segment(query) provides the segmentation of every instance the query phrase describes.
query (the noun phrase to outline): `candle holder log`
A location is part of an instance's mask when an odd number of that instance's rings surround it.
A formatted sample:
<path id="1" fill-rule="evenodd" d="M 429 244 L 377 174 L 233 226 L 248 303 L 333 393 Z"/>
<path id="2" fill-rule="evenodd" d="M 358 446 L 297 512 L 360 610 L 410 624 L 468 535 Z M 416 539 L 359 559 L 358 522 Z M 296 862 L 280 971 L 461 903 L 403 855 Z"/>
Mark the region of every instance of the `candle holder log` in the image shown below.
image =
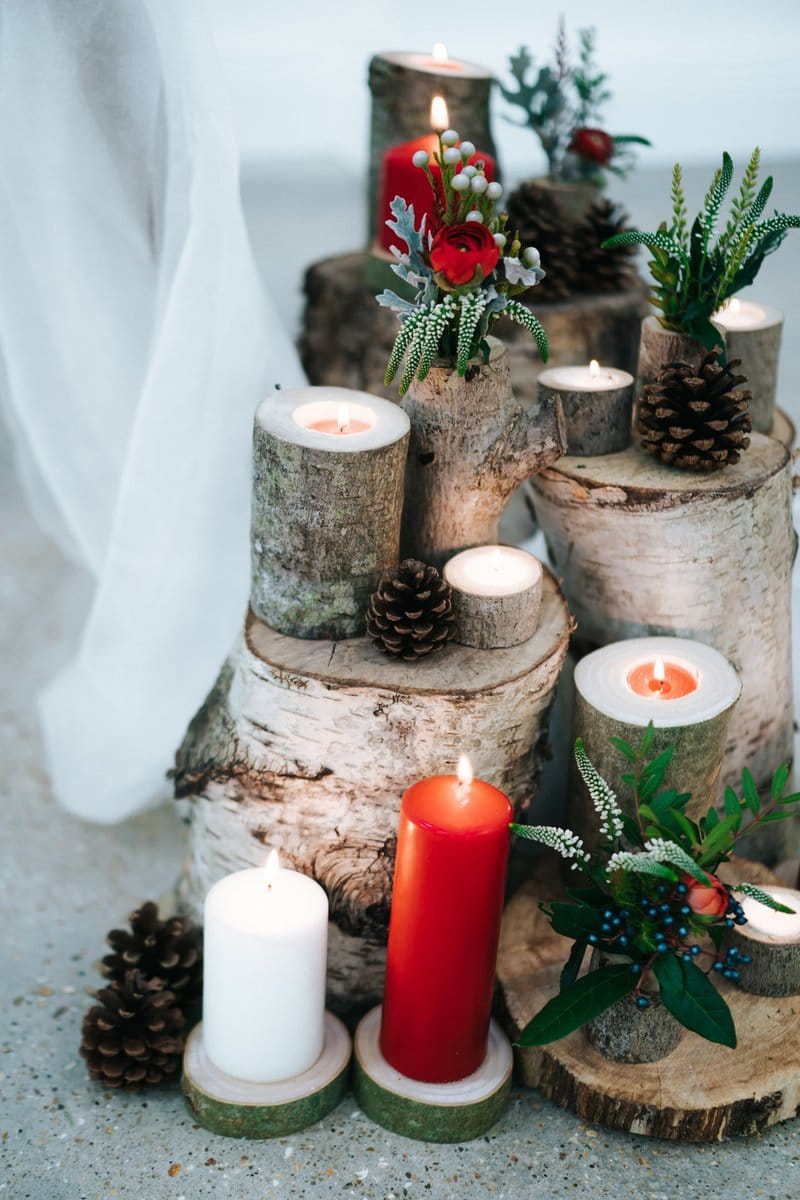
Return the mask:
<path id="1" fill-rule="evenodd" d="M 736 786 L 748 765 L 759 787 L 767 787 L 778 764 L 793 757 L 793 728 L 791 630 L 791 569 L 797 543 L 791 520 L 791 472 L 788 452 L 778 441 L 753 433 L 750 448 L 739 463 L 707 476 L 658 465 L 636 445 L 619 454 L 583 459 L 567 456 L 530 480 L 537 517 L 547 540 L 551 558 L 577 622 L 576 648 L 582 652 L 627 638 L 671 634 L 707 643 L 724 655 L 742 680 L 742 696 L 731 717 L 721 783 Z M 782 858 L 792 822 L 766 827 L 771 838 L 763 853 Z"/>
<path id="2" fill-rule="evenodd" d="M 686 334 L 665 328 L 655 316 L 649 315 L 642 320 L 637 373 L 637 395 L 641 393 L 645 385 L 654 382 L 658 374 L 667 363 L 679 361 L 695 365 L 699 363 L 707 351 L 698 341 Z M 725 342 L 724 336 L 720 331 L 720 345 Z"/>
<path id="3" fill-rule="evenodd" d="M 618 452 L 627 448 L 632 441 L 633 381 L 613 389 L 579 391 L 551 385 L 549 371 L 544 371 L 538 376 L 538 394 L 540 403 L 544 403 L 554 396 L 560 397 L 564 413 L 566 438 L 566 453 L 570 455 L 591 456 Z"/>
<path id="4" fill-rule="evenodd" d="M 479 150 L 489 154 L 497 161 L 497 153 L 490 125 L 490 99 L 493 77 L 489 71 L 477 65 L 465 64 L 465 70 L 445 69 L 421 70 L 408 62 L 408 55 L 388 52 L 375 55 L 370 61 L 368 80 L 372 98 L 368 187 L 368 244 L 375 235 L 381 164 L 385 150 L 417 138 L 429 132 L 431 102 L 435 94 L 443 97 L 447 105 L 450 127 L 458 130 L 463 139 L 471 140 Z"/>
<path id="5" fill-rule="evenodd" d="M 311 383 L 350 387 L 396 399 L 396 388 L 384 385 L 384 373 L 398 329 L 396 314 L 377 304 L 366 276 L 368 256 L 362 252 L 324 259 L 308 268 L 304 286 L 306 303 L 300 349 L 304 367 Z M 550 349 L 549 366 L 598 361 L 636 373 L 642 317 L 647 310 L 647 286 L 638 279 L 625 290 L 614 294 L 578 295 L 564 302 L 544 303 L 538 299 L 536 287 L 520 299 L 529 301 L 547 332 Z M 501 318 L 493 330 L 506 346 L 513 392 L 524 405 L 535 403 L 537 375 L 543 367 L 534 341 L 523 327 Z"/>
<path id="6" fill-rule="evenodd" d="M 389 661 L 364 639 L 306 641 L 282 636 L 249 613 L 241 640 L 188 730 L 176 759 L 175 794 L 188 800 L 189 854 L 180 888 L 181 906 L 198 916 L 208 888 L 231 870 L 263 864 L 269 846 L 278 848 L 282 863 L 312 876 L 326 889 L 330 904 L 328 995 L 330 1008 L 361 1011 L 381 999 L 397 823 L 401 798 L 410 781 L 451 770 L 461 752 L 470 752 L 476 775 L 502 789 L 518 812 L 527 808 L 534 793 L 547 737 L 547 716 L 569 641 L 569 613 L 554 579 L 545 572 L 539 628 L 523 645 L 488 653 L 449 643 L 439 654 L 412 664 Z"/>
<path id="7" fill-rule="evenodd" d="M 775 400 L 780 349 L 783 326 L 783 314 L 777 309 L 763 305 L 765 315 L 764 322 L 759 328 L 751 329 L 730 328 L 723 331 L 728 358 L 741 358 L 740 372 L 747 377 L 747 388 L 752 394 L 749 406 L 754 431 L 770 434 L 775 416 Z"/>
<path id="8" fill-rule="evenodd" d="M 559 1106 L 573 1110 L 582 1120 L 630 1133 L 679 1142 L 709 1142 L 764 1132 L 771 1125 L 793 1118 L 800 1109 L 800 997 L 793 996 L 777 1005 L 774 999 L 746 994 L 726 979 L 718 983 L 733 1014 L 739 1042 L 735 1050 L 726 1049 L 687 1032 L 668 1057 L 652 1063 L 612 1062 L 591 1045 L 583 1029 L 543 1047 L 515 1047 L 515 1075 L 518 1081 L 536 1089 Z M 498 964 L 499 989 L 505 1006 L 505 1027 L 513 1042 L 535 1013 L 558 991 L 559 976 L 572 943 L 554 932 L 539 907 L 539 900 L 560 895 L 556 872 L 549 863 L 521 888 L 511 900 L 504 915 Z M 776 881 L 761 865 L 733 860 L 720 871 L 731 883 L 743 880 Z"/>
<path id="9" fill-rule="evenodd" d="M 202 1023 L 198 1024 L 189 1036 L 184 1054 L 182 1088 L 188 1108 L 199 1124 L 214 1133 L 229 1137 L 260 1139 L 288 1136 L 318 1122 L 338 1105 L 347 1089 L 351 1051 L 351 1039 L 343 1023 L 331 1013 L 325 1013 L 325 1039 L 321 1055 L 309 1069 L 291 1079 L 270 1083 L 256 1083 L 239 1080 L 218 1069 L 209 1058 L 204 1048 Z"/>
<path id="10" fill-rule="evenodd" d="M 761 996 L 782 997 L 800 994 L 800 937 L 794 942 L 756 928 L 749 922 L 747 924 L 730 930 L 725 943 L 751 958 L 749 962 L 736 964 L 740 974 L 738 985 L 743 991 Z M 800 907 L 800 892 L 785 888 L 771 888 L 771 892 L 777 900 L 797 911 Z"/>
<path id="11" fill-rule="evenodd" d="M 522 404 L 512 391 L 507 351 L 502 343 L 490 336 L 490 359 L 472 359 L 463 378 L 450 365 L 434 365 L 424 380 L 415 379 L 402 403 L 411 425 L 401 533 L 402 554 L 439 566 L 462 549 L 497 542 L 500 516 L 514 490 L 524 480 L 562 456 L 565 446 L 562 411 L 558 396 L 552 395 L 531 408 Z"/>
<path id="12" fill-rule="evenodd" d="M 486 1058 L 476 1071 L 464 1079 L 451 1083 L 425 1083 L 410 1079 L 393 1068 L 383 1056 L 379 1044 L 381 1009 L 377 1006 L 363 1017 L 357 1028 L 354 1041 L 354 1095 L 361 1109 L 375 1122 L 395 1133 L 424 1142 L 439 1143 L 464 1142 L 481 1136 L 497 1122 L 507 1107 L 510 1094 L 513 1056 L 508 1040 L 494 1021 L 490 1024 Z"/>

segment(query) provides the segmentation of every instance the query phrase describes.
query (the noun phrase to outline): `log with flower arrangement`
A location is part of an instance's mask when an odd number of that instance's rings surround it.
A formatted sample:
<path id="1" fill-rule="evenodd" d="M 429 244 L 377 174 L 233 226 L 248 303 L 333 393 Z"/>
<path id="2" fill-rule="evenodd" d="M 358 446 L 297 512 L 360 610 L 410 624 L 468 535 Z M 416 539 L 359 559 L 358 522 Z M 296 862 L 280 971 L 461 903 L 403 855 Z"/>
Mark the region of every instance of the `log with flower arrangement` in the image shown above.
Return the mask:
<path id="1" fill-rule="evenodd" d="M 791 518 L 792 466 L 785 445 L 750 428 L 750 389 L 736 359 L 725 359 L 721 335 L 711 319 L 728 297 L 753 279 L 766 254 L 773 252 L 798 218 L 782 214 L 762 219 L 772 180 L 757 186 L 758 156 L 752 157 L 719 238 L 714 236 L 734 168 L 726 154 L 694 222 L 687 221 L 678 167 L 673 178 L 672 226 L 654 234 L 626 233 L 618 240 L 650 246 L 655 298 L 662 316 L 644 321 L 642 371 L 657 378 L 645 386 L 639 402 L 640 443 L 618 454 L 585 459 L 567 456 L 529 482 L 537 514 L 577 623 L 581 648 L 590 649 L 629 637 L 674 633 L 708 643 L 725 656 L 742 679 L 742 696 L 730 722 L 722 782 L 733 783 L 748 763 L 759 788 L 769 788 L 773 762 L 791 758 L 793 737 L 790 575 L 797 541 Z M 789 848 L 783 833 L 761 849 L 769 861 L 782 856 Z"/>
<path id="2" fill-rule="evenodd" d="M 417 300 L 384 299 L 399 309 L 401 324 L 388 375 L 400 367 L 406 417 L 397 406 L 362 393 L 337 392 L 335 400 L 278 391 L 259 406 L 254 429 L 251 605 L 238 643 L 178 750 L 174 778 L 190 824 L 189 854 L 180 890 L 183 905 L 197 914 L 209 887 L 230 871 L 262 863 L 267 847 L 277 847 L 283 863 L 319 881 L 330 900 L 328 987 L 331 1008 L 359 1012 L 381 999 L 398 812 L 402 795 L 412 779 L 435 775 L 467 749 L 478 777 L 500 787 L 520 815 L 533 799 L 547 737 L 547 717 L 569 640 L 570 617 L 554 577 L 543 571 L 539 624 L 520 644 L 487 650 L 456 644 L 451 589 L 436 569 L 463 547 L 497 542 L 500 513 L 515 483 L 558 459 L 563 449 L 559 400 L 526 407 L 512 393 L 503 346 L 487 335 L 501 310 L 515 316 L 546 347 L 545 332 L 515 296 L 543 275 L 531 250 L 525 263 L 493 208 L 496 193 L 476 167 L 468 190 L 455 183 L 458 135 L 443 134 L 439 148 L 445 188 L 437 233 L 430 239 L 401 199 L 395 201 L 398 234 L 408 245 L 396 264 Z M 396 430 L 389 446 L 378 445 L 369 422 Z M 337 416 L 336 404 L 350 402 L 353 413 Z M 325 433 L 324 405 L 334 405 Z M 406 490 L 401 532 L 399 502 Z"/>
<path id="3" fill-rule="evenodd" d="M 522 1079 L 587 1120 L 672 1140 L 708 1140 L 757 1131 L 800 1110 L 798 1084 L 800 995 L 796 975 L 781 992 L 782 1002 L 740 990 L 750 962 L 749 940 L 733 936 L 748 928 L 743 903 L 781 913 L 796 912 L 772 892 L 769 871 L 732 857 L 742 838 L 762 823 L 789 822 L 800 799 L 800 793 L 787 793 L 788 765 L 775 772 L 768 800 L 762 804 L 746 771 L 740 792 L 728 789 L 722 818 L 713 807 L 695 822 L 685 816 L 691 797 L 663 786 L 671 749 L 652 758 L 652 725 L 637 748 L 621 740 L 617 749 L 629 762 L 628 780 L 637 802 L 632 816 L 623 812 L 612 789 L 593 767 L 579 740 L 574 753 L 595 807 L 600 832 L 598 845 L 591 853 L 572 831 L 548 826 L 516 825 L 514 833 L 552 848 L 584 878 L 565 887 L 545 870 L 512 900 L 505 917 L 498 970 Z M 800 900 L 800 893 L 777 892 L 778 896 Z"/>

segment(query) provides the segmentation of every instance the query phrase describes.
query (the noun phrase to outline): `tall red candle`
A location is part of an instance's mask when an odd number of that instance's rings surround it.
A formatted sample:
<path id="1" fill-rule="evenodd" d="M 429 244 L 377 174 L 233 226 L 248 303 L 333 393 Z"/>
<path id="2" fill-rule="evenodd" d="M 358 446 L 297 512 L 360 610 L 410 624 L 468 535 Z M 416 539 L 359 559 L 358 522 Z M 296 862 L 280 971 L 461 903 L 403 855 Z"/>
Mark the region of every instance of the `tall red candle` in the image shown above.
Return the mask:
<path id="1" fill-rule="evenodd" d="M 390 922 L 380 1044 L 385 1059 L 397 1070 L 414 1080 L 441 1083 L 462 1079 L 482 1065 L 486 1052 L 502 912 L 512 807 L 506 795 L 480 779 L 462 783 L 455 774 L 429 778 L 410 787 L 402 801 Z"/>

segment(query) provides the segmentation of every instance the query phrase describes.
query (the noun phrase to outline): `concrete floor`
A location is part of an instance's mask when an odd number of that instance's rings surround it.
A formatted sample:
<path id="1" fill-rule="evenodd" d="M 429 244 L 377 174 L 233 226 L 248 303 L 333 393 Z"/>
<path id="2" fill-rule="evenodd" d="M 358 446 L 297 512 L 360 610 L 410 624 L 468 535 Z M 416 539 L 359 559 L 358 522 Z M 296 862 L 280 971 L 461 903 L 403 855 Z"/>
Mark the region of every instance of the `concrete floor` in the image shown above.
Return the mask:
<path id="1" fill-rule="evenodd" d="M 796 1121 L 773 1128 L 762 1137 L 709 1146 L 670 1145 L 590 1127 L 526 1089 L 515 1089 L 509 1111 L 491 1134 L 471 1144 L 437 1147 L 412 1142 L 385 1132 L 367 1120 L 349 1097 L 326 1121 L 302 1134 L 268 1143 L 237 1142 L 213 1136 L 193 1124 L 176 1086 L 134 1097 L 106 1091 L 88 1082 L 78 1050 L 81 1015 L 98 980 L 92 965 L 103 951 L 104 933 L 142 899 L 166 893 L 175 878 L 182 855 L 183 830 L 169 806 L 111 829 L 85 825 L 62 812 L 52 801 L 44 769 L 34 706 L 36 692 L 68 655 L 88 600 L 87 582 L 34 526 L 15 481 L 7 442 L 0 433 L 0 557 L 6 566 L 0 578 L 0 797 L 7 817 L 0 852 L 3 884 L 0 912 L 4 934 L 0 962 L 0 1194 L 18 1200 L 195 1200 L 354 1196 L 378 1200 L 403 1200 L 417 1196 L 541 1200 L 591 1199 L 692 1200 L 718 1196 L 794 1200 L 800 1195 L 800 1124 Z M 800 239 L 797 235 L 781 276 L 788 301 L 794 283 Z M 796 380 L 798 357 L 791 339 L 787 368 Z M 785 186 L 775 191 L 788 209 L 792 192 Z M 779 303 L 772 281 L 760 294 Z"/>

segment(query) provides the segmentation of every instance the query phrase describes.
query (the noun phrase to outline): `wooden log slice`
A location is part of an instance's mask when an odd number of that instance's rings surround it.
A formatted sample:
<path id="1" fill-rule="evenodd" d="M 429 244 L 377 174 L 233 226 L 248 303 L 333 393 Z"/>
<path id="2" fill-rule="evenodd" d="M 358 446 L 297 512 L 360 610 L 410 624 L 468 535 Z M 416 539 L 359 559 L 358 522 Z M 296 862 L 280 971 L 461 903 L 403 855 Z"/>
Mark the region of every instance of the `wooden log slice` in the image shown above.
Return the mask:
<path id="1" fill-rule="evenodd" d="M 321 1055 L 308 1070 L 288 1080 L 269 1083 L 255 1083 L 236 1079 L 217 1068 L 205 1052 L 201 1022 L 190 1034 L 184 1054 L 182 1088 L 188 1108 L 199 1123 L 213 1132 L 224 1136 L 257 1139 L 283 1137 L 313 1125 L 334 1109 L 344 1096 L 347 1086 L 351 1053 L 351 1038 L 343 1023 L 331 1013 L 325 1013 L 325 1039 Z"/>
<path id="2" fill-rule="evenodd" d="M 374 301 L 375 290 L 367 281 L 367 254 L 353 253 L 312 263 L 305 276 L 306 305 L 299 349 L 310 383 L 350 387 L 397 399 L 397 387 L 383 384 L 385 369 L 398 328 L 397 316 Z M 636 375 L 641 321 L 647 309 L 647 288 L 640 279 L 623 292 L 609 295 L 582 294 L 562 302 L 540 303 L 535 288 L 525 298 L 546 328 L 550 346 L 548 365 L 587 364 L 593 357 L 603 365 L 618 367 Z M 522 403 L 532 404 L 536 398 L 537 375 L 542 366 L 534 340 L 522 327 L 502 318 L 492 330 L 507 346 L 513 392 Z"/>
<path id="3" fill-rule="evenodd" d="M 770 1125 L 792 1118 L 800 1111 L 800 996 L 779 999 L 750 996 L 723 980 L 719 983 L 733 1014 L 739 1043 L 735 1051 L 706 1041 L 687 1031 L 674 1051 L 658 1062 L 634 1064 L 611 1062 L 590 1045 L 582 1030 L 543 1048 L 515 1048 L 516 1077 L 562 1107 L 569 1108 L 584 1120 L 627 1132 L 675 1141 L 717 1141 L 727 1137 L 763 1132 Z M 506 1027 L 512 1040 L 558 989 L 558 978 L 571 942 L 553 933 L 538 906 L 539 899 L 553 894 L 544 880 L 527 882 L 506 907 L 497 970 L 506 1010 Z M 770 874 L 749 864 L 736 873 L 753 881 Z"/>
<path id="4" fill-rule="evenodd" d="M 547 539 L 550 557 L 578 623 L 578 647 L 585 650 L 631 637 L 672 634 L 708 643 L 726 657 L 742 680 L 742 697 L 731 716 L 722 780 L 736 786 L 744 766 L 749 766 L 760 786 L 768 782 L 778 764 L 793 757 L 793 730 L 791 628 L 791 568 L 797 540 L 791 522 L 791 480 L 789 454 L 778 441 L 753 433 L 750 448 L 738 464 L 708 476 L 673 470 L 657 463 L 636 445 L 619 454 L 582 459 L 566 457 L 530 480 L 538 519 Z"/>
<path id="5" fill-rule="evenodd" d="M 450 644 L 437 654 L 413 664 L 390 661 L 363 639 L 335 642 L 292 639 L 272 631 L 250 614 L 240 643 L 187 732 L 174 769 L 177 797 L 188 797 L 189 852 L 181 885 L 182 905 L 199 917 L 208 887 L 229 872 L 264 862 L 268 848 L 277 846 L 283 863 L 317 879 L 330 897 L 328 1004 L 340 1011 L 362 1011 L 381 997 L 398 813 L 403 792 L 413 781 L 451 769 L 461 752 L 470 754 L 476 775 L 503 789 L 519 813 L 532 801 L 547 737 L 547 716 L 569 640 L 569 614 L 554 579 L 545 572 L 539 628 L 531 640 L 512 648 L 484 651 Z"/>

